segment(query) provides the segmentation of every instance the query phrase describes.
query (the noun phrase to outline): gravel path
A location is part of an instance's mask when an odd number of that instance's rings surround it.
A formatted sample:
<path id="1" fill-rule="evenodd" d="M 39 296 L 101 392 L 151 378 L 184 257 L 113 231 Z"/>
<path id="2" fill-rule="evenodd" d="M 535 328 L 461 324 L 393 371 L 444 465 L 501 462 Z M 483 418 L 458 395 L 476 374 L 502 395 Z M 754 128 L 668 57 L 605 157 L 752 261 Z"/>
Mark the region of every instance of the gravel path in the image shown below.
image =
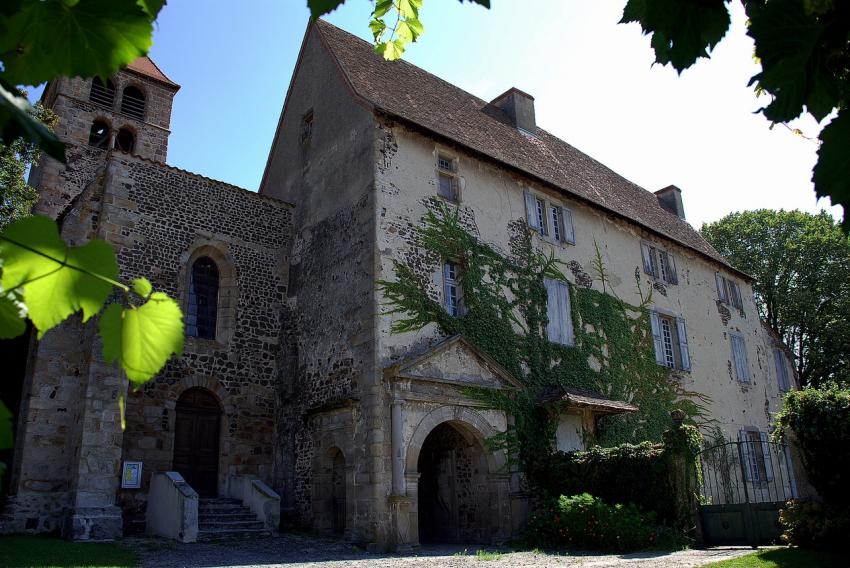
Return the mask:
<path id="1" fill-rule="evenodd" d="M 395 568 L 446 567 L 450 568 L 471 567 L 483 568 L 512 567 L 577 567 L 586 568 L 633 567 L 686 568 L 735 557 L 751 552 L 750 548 L 729 548 L 705 550 L 688 550 L 671 553 L 647 552 L 622 555 L 573 554 L 559 555 L 530 552 L 503 552 L 487 556 L 476 556 L 479 546 L 426 547 L 416 555 L 400 556 L 370 554 L 348 543 L 340 541 L 299 534 L 284 534 L 266 538 L 203 543 L 181 544 L 159 539 L 126 539 L 124 543 L 139 553 L 144 568 L 215 567 L 236 566 L 240 568 L 299 568 L 308 566 L 326 568 Z"/>

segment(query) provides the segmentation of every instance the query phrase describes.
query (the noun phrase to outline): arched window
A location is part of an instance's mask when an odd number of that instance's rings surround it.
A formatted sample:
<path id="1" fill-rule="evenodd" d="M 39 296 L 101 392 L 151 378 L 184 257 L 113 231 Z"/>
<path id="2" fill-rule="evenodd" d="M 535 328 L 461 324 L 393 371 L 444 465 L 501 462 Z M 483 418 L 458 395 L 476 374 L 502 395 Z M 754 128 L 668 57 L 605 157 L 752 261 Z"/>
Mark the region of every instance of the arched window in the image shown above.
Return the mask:
<path id="1" fill-rule="evenodd" d="M 132 131 L 126 128 L 121 128 L 118 132 L 116 136 L 114 145 L 115 149 L 121 150 L 127 152 L 133 152 L 135 143 L 135 137 Z"/>
<path id="2" fill-rule="evenodd" d="M 90 131 L 90 135 L 88 143 L 90 146 L 101 149 L 106 149 L 108 146 L 110 131 L 109 125 L 104 120 L 96 120 L 93 124 Z"/>
<path id="3" fill-rule="evenodd" d="M 90 96 L 91 101 L 101 106 L 112 109 L 115 93 L 114 85 L 109 79 L 104 83 L 100 77 L 95 77 L 92 81 Z"/>
<path id="4" fill-rule="evenodd" d="M 194 261 L 191 269 L 187 320 L 187 335 L 208 339 L 215 339 L 218 303 L 219 279 L 219 271 L 215 262 L 208 257 L 203 256 Z"/>
<path id="5" fill-rule="evenodd" d="M 143 120 L 145 108 L 145 97 L 141 90 L 134 86 L 129 86 L 124 89 L 121 102 L 121 112 L 139 120 Z"/>

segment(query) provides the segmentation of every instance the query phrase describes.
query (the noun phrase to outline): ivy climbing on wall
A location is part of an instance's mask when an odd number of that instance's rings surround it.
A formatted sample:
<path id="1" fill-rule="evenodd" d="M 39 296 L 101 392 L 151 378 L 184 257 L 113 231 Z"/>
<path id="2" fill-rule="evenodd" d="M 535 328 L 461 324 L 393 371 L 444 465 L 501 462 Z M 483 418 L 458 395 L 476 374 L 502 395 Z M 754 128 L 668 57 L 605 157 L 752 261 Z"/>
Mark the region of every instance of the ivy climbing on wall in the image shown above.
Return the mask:
<path id="1" fill-rule="evenodd" d="M 669 371 L 655 362 L 647 305 L 652 294 L 644 295 L 636 281 L 642 305 L 631 305 L 614 295 L 599 249 L 591 267 L 602 291 L 591 288 L 589 278 L 583 278 L 584 286 L 569 285 L 576 342 L 572 347 L 548 341 L 545 277 L 567 281 L 562 269 L 566 265 L 551 253 L 546 254 L 534 245 L 533 233 L 522 219 L 509 223 L 510 249 L 506 254 L 479 240 L 466 219 L 470 212 L 432 201 L 415 238 L 415 245 L 424 251 L 429 263 L 436 268 L 446 259 L 459 264 L 464 310 L 459 317 L 450 316 L 429 290 L 429 277 L 407 260 L 394 262 L 395 281 L 380 281 L 389 312 L 397 315 L 392 328 L 394 334 L 418 330 L 434 322 L 445 335 L 462 334 L 513 374 L 526 387 L 518 392 L 470 389 L 468 394 L 485 402 L 489 407 L 503 410 L 514 417 L 514 428 L 488 442 L 493 446 L 504 448 L 530 472 L 537 461 L 552 452 L 556 423 L 534 401 L 553 386 L 565 386 L 589 389 L 608 398 L 630 402 L 640 407 L 637 413 L 601 418 L 595 440 L 587 440 L 607 447 L 625 442 L 660 441 L 670 422 L 670 410 L 682 409 L 690 421 L 699 421 L 704 411 L 699 398 L 683 390 L 669 375 Z"/>

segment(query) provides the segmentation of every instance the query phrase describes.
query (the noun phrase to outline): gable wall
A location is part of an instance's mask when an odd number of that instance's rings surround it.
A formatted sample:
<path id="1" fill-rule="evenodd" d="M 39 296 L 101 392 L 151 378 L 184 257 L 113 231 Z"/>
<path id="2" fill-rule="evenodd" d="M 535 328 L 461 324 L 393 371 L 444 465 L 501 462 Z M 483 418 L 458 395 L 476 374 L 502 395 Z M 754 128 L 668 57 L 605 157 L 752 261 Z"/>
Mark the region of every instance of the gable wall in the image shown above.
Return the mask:
<path id="1" fill-rule="evenodd" d="M 380 373 L 376 371 L 374 357 L 374 174 L 372 163 L 374 121 L 372 113 L 354 101 L 335 63 L 330 58 L 316 32 L 308 33 L 270 155 L 260 193 L 293 202 L 296 211 L 290 292 L 288 339 L 283 356 L 279 420 L 279 484 L 286 488 L 282 494 L 284 518 L 323 530 L 331 530 L 330 510 L 319 505 L 328 453 L 340 445 L 352 485 L 345 532 L 356 541 L 371 542 L 380 538 L 382 512 L 375 510 L 385 474 L 372 461 L 372 451 L 383 452 L 382 446 L 371 444 L 375 436 L 384 436 L 380 415 L 385 412 Z M 302 117 L 312 108 L 314 117 L 311 138 L 308 144 L 301 143 Z M 358 399 L 358 412 L 338 411 L 339 406 L 351 406 Z"/>

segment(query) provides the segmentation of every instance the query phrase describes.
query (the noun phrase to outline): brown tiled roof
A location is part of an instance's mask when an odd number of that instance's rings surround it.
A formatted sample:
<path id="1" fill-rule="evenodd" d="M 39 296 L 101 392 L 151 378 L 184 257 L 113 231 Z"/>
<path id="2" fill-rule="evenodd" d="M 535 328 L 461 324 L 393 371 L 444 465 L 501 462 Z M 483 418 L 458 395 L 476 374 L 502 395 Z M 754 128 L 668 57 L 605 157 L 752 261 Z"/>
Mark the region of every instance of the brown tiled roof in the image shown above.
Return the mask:
<path id="1" fill-rule="evenodd" d="M 565 403 L 569 406 L 590 408 L 600 413 L 613 414 L 632 412 L 639 410 L 637 406 L 621 401 L 608 399 L 597 393 L 589 390 L 572 387 L 561 386 L 551 388 L 537 398 L 536 403 L 541 406 L 559 402 Z"/>
<path id="2" fill-rule="evenodd" d="M 167 77 L 151 59 L 146 55 L 138 58 L 125 68 L 127 70 L 132 71 L 165 84 L 166 85 L 172 87 L 176 90 L 180 88 L 180 86 Z"/>
<path id="3" fill-rule="evenodd" d="M 354 93 L 377 110 L 418 126 L 533 177 L 564 192 L 630 220 L 657 234 L 671 239 L 745 276 L 729 264 L 691 225 L 661 207 L 655 195 L 622 177 L 604 165 L 539 127 L 534 135 L 524 133 L 512 126 L 503 112 L 487 102 L 405 61 L 388 62 L 374 52 L 371 44 L 320 19 L 315 25 L 325 44 L 337 61 Z"/>

